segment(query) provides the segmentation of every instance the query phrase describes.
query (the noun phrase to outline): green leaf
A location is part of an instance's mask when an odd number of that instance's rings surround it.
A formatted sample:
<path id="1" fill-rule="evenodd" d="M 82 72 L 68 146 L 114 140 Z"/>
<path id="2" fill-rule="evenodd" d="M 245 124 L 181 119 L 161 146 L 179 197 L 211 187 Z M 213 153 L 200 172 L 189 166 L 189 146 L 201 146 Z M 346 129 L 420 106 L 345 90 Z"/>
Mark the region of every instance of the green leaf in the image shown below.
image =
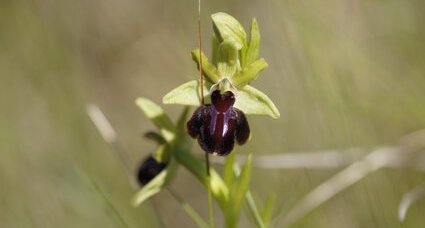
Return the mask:
<path id="1" fill-rule="evenodd" d="M 166 169 L 165 169 L 161 172 L 153 179 L 149 182 L 140 190 L 135 195 L 132 200 L 132 204 L 135 208 L 141 204 L 159 192 L 166 186 L 167 186 L 171 179 L 173 178 L 176 171 L 177 165 L 173 159 L 171 159 Z"/>
<path id="2" fill-rule="evenodd" d="M 251 24 L 250 39 L 247 50 L 243 59 L 242 63 L 242 67 L 250 65 L 252 63 L 257 60 L 259 55 L 260 39 L 261 39 L 258 25 L 257 21 L 254 17 Z"/>
<path id="3" fill-rule="evenodd" d="M 234 174 L 233 169 L 235 157 L 235 153 L 231 153 L 226 159 L 225 161 L 224 170 L 224 177 L 223 175 L 224 181 L 229 188 L 231 188 L 233 183 L 234 178 Z"/>
<path id="4" fill-rule="evenodd" d="M 217 83 L 220 78 L 221 77 L 219 72 L 215 66 L 211 64 L 205 54 L 202 51 L 202 71 L 205 78 L 207 80 L 212 84 Z M 196 49 L 191 52 L 192 58 L 197 64 L 198 70 L 199 70 L 200 61 L 199 50 L 200 49 Z"/>
<path id="5" fill-rule="evenodd" d="M 231 189 L 230 194 L 228 206 L 225 211 L 226 227 L 237 227 L 237 225 L 239 218 L 240 211 L 247 194 L 251 177 L 252 161 L 252 154 L 250 154 L 247 159 L 241 170 L 240 174 L 237 178 Z M 237 170 L 237 168 L 239 167 L 235 166 Z"/>
<path id="6" fill-rule="evenodd" d="M 236 87 L 241 88 L 248 84 L 252 81 L 256 79 L 261 71 L 268 67 L 268 65 L 266 61 L 262 58 L 250 64 L 241 71 L 235 75 L 231 78 L 232 81 Z"/>
<path id="7" fill-rule="evenodd" d="M 240 23 L 233 17 L 225 13 L 221 12 L 217 13 L 216 13 L 211 16 L 213 21 L 213 28 L 217 36 L 221 42 L 226 41 L 232 41 L 236 42 L 236 46 L 238 50 L 241 50 L 246 44 L 246 33 L 244 29 Z"/>
<path id="8" fill-rule="evenodd" d="M 266 201 L 263 207 L 261 214 L 261 216 L 264 222 L 266 227 L 269 227 L 270 223 L 272 218 L 274 205 L 276 200 L 276 198 L 273 194 L 272 196 L 267 197 Z"/>
<path id="9" fill-rule="evenodd" d="M 239 212 L 243 202 L 246 196 L 246 194 L 249 188 L 250 178 L 251 180 L 252 159 L 252 154 L 250 154 L 242 168 L 240 175 L 237 180 L 233 189 L 232 190 L 231 195 L 232 205 L 234 212 Z"/>
<path id="10" fill-rule="evenodd" d="M 163 98 L 163 103 L 166 104 L 176 104 L 194 106 L 198 106 L 201 104 L 200 99 L 199 81 L 197 80 L 193 80 L 183 84 L 166 94 Z M 204 83 L 204 98 L 208 100 L 207 92 L 209 91 L 207 86 L 206 84 L 208 83 Z"/>
<path id="11" fill-rule="evenodd" d="M 242 111 L 246 114 L 261 115 L 268 115 L 272 117 L 272 118 L 276 118 L 280 117 L 279 111 L 274 104 L 265 94 L 251 86 L 247 85 L 238 91 L 235 104 L 234 106 Z"/>
<path id="12" fill-rule="evenodd" d="M 175 129 L 173 124 L 162 108 L 150 100 L 146 98 L 141 97 L 137 99 L 136 98 L 136 103 L 142 110 L 145 114 L 155 125 L 160 131 L 162 135 L 166 140 L 168 142 L 172 141 L 173 140 L 175 136 L 174 131 L 175 133 Z"/>

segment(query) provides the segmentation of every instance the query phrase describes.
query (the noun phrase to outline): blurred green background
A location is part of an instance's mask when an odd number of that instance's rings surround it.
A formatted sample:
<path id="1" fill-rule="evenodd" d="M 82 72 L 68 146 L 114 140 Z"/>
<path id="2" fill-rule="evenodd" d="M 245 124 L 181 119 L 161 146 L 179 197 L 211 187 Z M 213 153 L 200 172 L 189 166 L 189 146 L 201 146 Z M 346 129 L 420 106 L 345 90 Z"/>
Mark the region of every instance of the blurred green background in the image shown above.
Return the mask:
<path id="1" fill-rule="evenodd" d="M 197 1 L 85 0 L 0 0 L 0 227 L 122 227 L 122 223 L 86 177 L 91 177 L 130 227 L 161 227 L 161 221 L 168 227 L 196 227 L 168 192 L 161 193 L 150 202 L 136 209 L 129 206 L 134 191 L 125 168 L 135 169 L 142 159 L 156 147 L 141 138 L 142 133 L 153 128 L 133 102 L 139 96 L 147 97 L 159 103 L 163 95 L 178 85 L 197 77 L 196 68 L 190 57 L 190 51 L 197 47 Z M 207 54 L 212 32 L 209 14 L 220 11 L 230 13 L 248 27 L 252 17 L 257 17 L 262 34 L 261 56 L 268 61 L 269 67 L 253 85 L 267 93 L 281 111 L 282 117 L 276 121 L 268 117 L 249 116 L 253 137 L 251 143 L 238 149 L 238 154 L 265 154 L 375 146 L 393 144 L 402 136 L 425 127 L 425 1 L 376 0 L 282 1 L 239 0 L 235 1 L 204 1 L 202 11 L 202 31 Z M 425 173 L 408 169 L 384 169 L 370 175 L 298 221 L 293 227 L 425 227 L 425 200 L 415 203 L 402 224 L 397 219 L 397 208 L 403 194 L 425 181 Z M 255 169 L 251 186 L 256 199 L 263 201 L 269 193 L 276 196 L 276 215 L 286 213 L 305 194 L 340 170 L 279 169 Z M 103 140 L 86 114 L 85 108 L 88 103 L 96 103 L 111 121 L 132 163 L 126 168 L 108 144 Z M 173 185 L 206 219 L 208 214 L 205 189 L 186 171 L 181 168 Z M 166 110 L 175 118 L 181 107 L 167 105 Z M 240 226 L 251 227 L 250 219 L 245 216 Z M 216 217 L 218 224 L 222 216 L 217 211 Z M 201 154 L 196 144 L 194 151 Z"/>

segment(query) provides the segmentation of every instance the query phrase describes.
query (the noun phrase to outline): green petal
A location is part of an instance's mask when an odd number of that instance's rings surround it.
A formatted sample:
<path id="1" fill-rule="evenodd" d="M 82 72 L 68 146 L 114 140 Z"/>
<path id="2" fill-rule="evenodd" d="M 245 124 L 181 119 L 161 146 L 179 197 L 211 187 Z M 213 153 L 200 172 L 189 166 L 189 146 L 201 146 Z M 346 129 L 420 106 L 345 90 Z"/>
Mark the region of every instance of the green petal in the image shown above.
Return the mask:
<path id="1" fill-rule="evenodd" d="M 258 24 L 255 18 L 253 18 L 251 26 L 250 36 L 250 40 L 248 46 L 245 56 L 243 60 L 242 67 L 247 66 L 257 60 L 259 55 L 260 39 L 260 34 Z"/>
<path id="2" fill-rule="evenodd" d="M 198 106 L 201 104 L 200 100 L 199 81 L 197 80 L 193 80 L 179 86 L 168 93 L 163 97 L 163 103 L 166 104 L 176 104 L 194 106 Z M 207 96 L 205 96 L 208 92 L 209 91 L 206 85 L 204 83 L 204 97 L 206 100 Z"/>
<path id="3" fill-rule="evenodd" d="M 175 136 L 174 131 L 175 133 L 175 128 L 172 122 L 161 107 L 156 104 L 150 100 L 146 98 L 141 97 L 137 99 L 136 98 L 136 103 L 142 110 L 145 114 L 155 125 L 160 131 L 162 135 L 166 140 L 168 142 L 172 141 L 173 140 Z"/>
<path id="4" fill-rule="evenodd" d="M 266 61 L 262 58 L 250 64 L 241 71 L 232 77 L 231 79 L 233 83 L 236 87 L 241 88 L 248 84 L 256 79 L 261 71 L 268 67 L 268 65 Z"/>
<path id="5" fill-rule="evenodd" d="M 217 83 L 220 78 L 220 74 L 216 67 L 210 63 L 208 59 L 204 53 L 202 51 L 202 70 L 203 74 L 205 77 L 205 79 L 212 83 L 212 84 Z M 191 52 L 192 56 L 192 59 L 197 63 L 198 69 L 199 70 L 200 57 L 199 54 L 199 49 L 196 49 Z"/>
<path id="6" fill-rule="evenodd" d="M 233 17 L 225 13 L 221 12 L 217 13 L 216 13 L 211 16 L 213 21 L 213 27 L 217 37 L 219 38 L 221 42 L 227 40 L 231 41 L 235 41 L 237 45 L 237 49 L 240 50 L 246 43 L 246 33 L 244 29 L 240 23 Z"/>
<path id="7" fill-rule="evenodd" d="M 246 114 L 261 115 L 268 115 L 272 117 L 272 118 L 276 118 L 280 117 L 279 111 L 271 100 L 265 94 L 251 86 L 247 85 L 240 90 L 239 89 L 236 99 L 235 107 L 241 110 Z"/>

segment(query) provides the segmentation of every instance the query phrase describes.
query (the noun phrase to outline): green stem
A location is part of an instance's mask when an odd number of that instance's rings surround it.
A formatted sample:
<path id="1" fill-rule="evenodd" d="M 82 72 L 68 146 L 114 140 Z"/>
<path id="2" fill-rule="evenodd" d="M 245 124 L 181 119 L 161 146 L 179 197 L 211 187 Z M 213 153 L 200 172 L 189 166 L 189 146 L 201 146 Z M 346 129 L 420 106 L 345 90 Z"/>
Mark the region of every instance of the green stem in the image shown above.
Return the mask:
<path id="1" fill-rule="evenodd" d="M 211 186 L 211 178 L 210 171 L 209 154 L 207 153 L 205 153 L 206 168 L 207 178 L 207 183 L 208 199 L 209 217 L 210 224 L 210 228 L 214 228 L 214 211 L 212 199 Z"/>
<path id="2" fill-rule="evenodd" d="M 181 164 L 189 171 L 208 189 L 210 189 L 211 194 L 217 201 L 222 209 L 226 208 L 226 203 L 228 200 L 229 194 L 229 190 L 220 176 L 214 169 L 210 169 L 210 176 L 208 177 L 206 171 L 206 165 L 200 160 L 184 149 L 180 148 L 175 150 L 177 150 L 174 154 L 178 162 Z"/>

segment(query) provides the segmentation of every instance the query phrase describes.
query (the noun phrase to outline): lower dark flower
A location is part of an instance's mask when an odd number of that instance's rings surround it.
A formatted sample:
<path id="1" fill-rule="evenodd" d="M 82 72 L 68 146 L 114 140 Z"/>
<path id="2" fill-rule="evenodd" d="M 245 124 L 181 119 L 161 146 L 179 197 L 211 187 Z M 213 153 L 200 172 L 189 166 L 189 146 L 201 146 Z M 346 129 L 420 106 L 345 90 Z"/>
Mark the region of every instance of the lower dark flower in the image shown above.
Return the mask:
<path id="1" fill-rule="evenodd" d="M 235 100 L 234 95 L 230 90 L 221 95 L 220 90 L 214 90 L 211 96 L 211 105 L 202 105 L 196 110 L 187 124 L 188 133 L 192 137 L 197 139 L 199 144 L 204 151 L 224 156 L 228 154 L 233 150 L 235 141 L 240 145 L 244 144 L 249 139 L 250 131 L 248 123 L 244 113 L 240 110 L 233 107 Z"/>
<path id="2" fill-rule="evenodd" d="M 137 172 L 137 179 L 140 185 L 144 185 L 151 181 L 154 178 L 165 168 L 166 168 L 167 164 L 158 162 L 155 158 L 150 155 L 143 161 L 139 168 Z"/>

